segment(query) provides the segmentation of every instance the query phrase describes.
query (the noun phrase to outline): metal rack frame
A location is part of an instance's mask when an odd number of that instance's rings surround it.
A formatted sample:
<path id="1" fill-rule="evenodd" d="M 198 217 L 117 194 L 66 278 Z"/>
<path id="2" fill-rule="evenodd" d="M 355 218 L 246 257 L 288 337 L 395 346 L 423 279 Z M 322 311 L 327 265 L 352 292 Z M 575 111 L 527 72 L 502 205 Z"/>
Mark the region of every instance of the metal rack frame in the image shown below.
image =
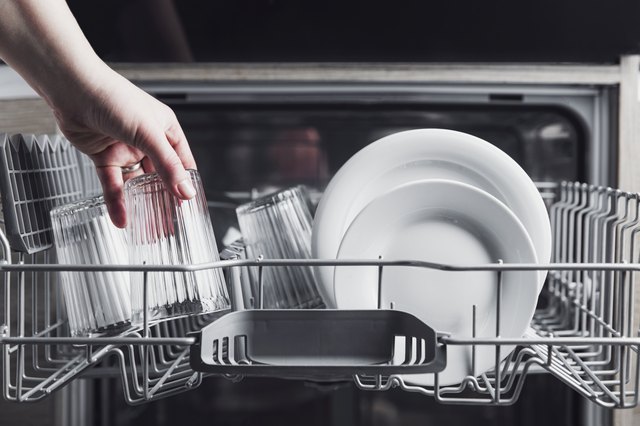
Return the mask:
<path id="1" fill-rule="evenodd" d="M 205 374 L 193 371 L 188 362 L 190 348 L 197 340 L 188 334 L 199 330 L 217 316 L 187 317 L 152 323 L 146 317 L 141 327 L 133 327 L 119 335 L 83 338 L 67 337 L 64 312 L 57 289 L 56 271 L 127 271 L 144 274 L 150 271 L 192 271 L 220 267 L 228 272 L 257 267 L 259 277 L 263 268 L 290 266 L 376 266 L 381 274 L 386 267 L 430 268 L 453 273 L 465 271 L 494 271 L 499 288 L 504 271 L 550 271 L 540 305 L 525 336 L 515 339 L 502 338 L 498 327 L 494 337 L 459 338 L 439 335 L 439 344 L 476 348 L 489 345 L 496 348 L 495 366 L 491 371 L 471 374 L 457 386 L 441 386 L 436 372 L 433 387 L 411 385 L 398 375 L 352 373 L 358 388 L 369 391 L 382 391 L 395 387 L 432 397 L 441 403 L 507 405 L 517 401 L 527 375 L 533 368 L 546 370 L 560 381 L 602 407 L 629 408 L 637 405 L 640 376 L 640 340 L 634 307 L 635 277 L 640 268 L 637 239 L 640 232 L 640 199 L 637 194 L 579 184 L 561 184 L 559 201 L 550 210 L 554 234 L 554 258 L 551 264 L 511 264 L 451 265 L 409 260 L 297 260 L 273 259 L 229 260 L 197 265 L 171 266 L 145 265 L 132 266 L 112 265 L 88 266 L 51 264 L 49 252 L 32 255 L 12 254 L 4 234 L 0 234 L 5 260 L 0 263 L 0 275 L 4 289 L 1 295 L 3 313 L 1 331 L 3 396 L 15 402 L 37 401 L 81 375 L 116 375 L 121 376 L 126 402 L 137 404 L 193 389 L 201 383 Z M 499 354 L 502 346 L 518 346 L 504 361 Z M 230 380 L 241 380 L 242 375 L 226 375 Z M 500 319 L 499 303 L 495 315 Z"/>

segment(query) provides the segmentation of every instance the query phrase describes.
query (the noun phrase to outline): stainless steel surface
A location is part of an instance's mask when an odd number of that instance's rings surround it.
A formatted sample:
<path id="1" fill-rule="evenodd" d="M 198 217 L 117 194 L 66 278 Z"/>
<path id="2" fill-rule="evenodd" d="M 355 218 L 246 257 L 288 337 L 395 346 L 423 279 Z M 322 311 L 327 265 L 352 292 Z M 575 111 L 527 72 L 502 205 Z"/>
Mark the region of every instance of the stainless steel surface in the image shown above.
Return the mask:
<path id="1" fill-rule="evenodd" d="M 494 107 L 508 106 L 514 112 L 519 108 L 540 108 L 568 114 L 577 119 L 572 125 L 585 128 L 589 140 L 573 157 L 584 156 L 590 160 L 586 162 L 585 179 L 596 184 L 611 184 L 611 162 L 615 157 L 615 148 L 607 143 L 615 139 L 616 122 L 610 116 L 616 101 L 614 86 L 604 83 L 589 85 L 575 85 L 584 74 L 570 74 L 554 82 L 537 81 L 536 72 L 532 70 L 531 81 L 512 81 L 508 65 L 499 71 L 495 69 L 491 79 L 482 80 L 470 79 L 463 84 L 456 80 L 460 75 L 453 71 L 447 73 L 449 80 L 429 81 L 429 72 L 413 74 L 410 78 L 391 79 L 388 73 L 386 81 L 371 81 L 355 79 L 351 73 L 344 74 L 345 81 L 324 83 L 292 78 L 292 74 L 280 74 L 276 81 L 265 84 L 258 76 L 250 83 L 220 80 L 206 83 L 165 79 L 160 82 L 138 80 L 142 88 L 161 97 L 165 95 L 186 125 L 192 122 L 187 115 L 180 115 L 180 105 L 203 105 L 220 104 L 230 107 L 248 104 L 255 108 L 266 105 L 277 105 L 284 107 L 298 103 L 321 105 L 349 105 L 355 112 L 357 105 L 376 105 L 398 110 L 397 104 L 411 105 L 410 112 L 417 114 L 407 126 L 393 124 L 393 119 L 387 114 L 381 121 L 370 116 L 367 125 L 373 131 L 378 121 L 397 128 L 442 127 L 462 130 L 471 126 L 477 136 L 484 137 L 480 132 L 506 124 L 522 130 L 524 121 L 508 123 L 491 112 L 492 117 L 480 126 L 474 125 L 470 116 L 461 121 L 446 112 L 446 106 L 452 104 L 466 108 L 481 107 L 485 112 Z M 525 170 L 536 179 L 570 179 L 536 175 L 552 158 L 539 158 L 535 150 L 529 150 L 524 156 Z M 236 146 L 247 143 L 247 135 L 255 124 L 245 122 L 238 126 L 239 133 L 224 136 Z M 419 114 L 420 108 L 427 105 L 445 110 L 433 124 Z M 224 128 L 228 121 L 222 117 L 229 113 L 224 111 L 208 119 L 213 127 Z M 320 67 L 313 73 L 319 81 L 327 82 L 326 70 Z M 208 148 L 201 151 L 204 157 L 211 150 L 212 137 L 205 141 Z M 499 145 L 499 137 L 492 133 L 487 139 Z M 232 74 L 235 79 L 252 73 L 245 71 Z M 265 143 L 268 139 L 261 127 L 260 143 Z M 329 145 L 337 143 L 333 134 L 326 138 Z M 303 117 L 303 111 L 296 110 L 292 116 Z M 309 120 L 311 127 L 318 129 L 317 122 Z M 196 150 L 199 142 L 189 139 Z M 511 96 L 520 99 L 516 102 L 507 99 Z M 356 117 L 352 112 L 348 117 L 352 120 Z M 339 143 L 354 143 L 348 139 Z M 512 155 L 504 146 L 498 146 Z M 173 99 L 180 96 L 179 103 Z"/>

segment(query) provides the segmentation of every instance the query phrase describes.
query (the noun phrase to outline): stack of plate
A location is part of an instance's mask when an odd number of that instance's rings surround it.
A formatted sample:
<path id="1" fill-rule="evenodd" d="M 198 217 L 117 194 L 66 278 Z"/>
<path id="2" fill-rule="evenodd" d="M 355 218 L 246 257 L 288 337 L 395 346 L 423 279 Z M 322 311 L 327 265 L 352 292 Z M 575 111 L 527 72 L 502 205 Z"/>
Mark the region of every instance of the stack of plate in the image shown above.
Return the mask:
<path id="1" fill-rule="evenodd" d="M 327 187 L 316 213 L 312 239 L 312 256 L 323 259 L 358 259 L 421 260 L 452 265 L 475 265 L 495 263 L 549 263 L 551 247 L 551 232 L 545 205 L 535 185 L 517 163 L 492 144 L 471 135 L 443 129 L 421 129 L 396 133 L 372 143 L 353 156 L 338 172 Z M 386 267 L 382 277 L 381 306 L 410 312 L 438 331 L 460 338 L 472 337 L 473 309 L 476 305 L 476 337 L 496 337 L 497 272 L 487 271 L 449 272 L 422 268 Z M 318 267 L 316 271 L 323 297 L 328 306 L 343 309 L 375 309 L 378 305 L 378 267 L 342 266 L 338 267 Z M 546 273 L 532 271 L 513 271 L 502 274 L 500 336 L 506 338 L 522 336 L 530 323 Z M 495 366 L 495 348 L 486 346 L 476 348 L 475 370 L 472 370 L 471 349 L 467 347 L 448 348 L 447 368 L 440 375 L 440 385 L 457 384 L 469 375 L 477 375 Z M 406 382 L 422 385 L 433 385 L 432 374 L 404 377 Z M 512 349 L 503 347 L 501 354 L 505 357 Z"/>

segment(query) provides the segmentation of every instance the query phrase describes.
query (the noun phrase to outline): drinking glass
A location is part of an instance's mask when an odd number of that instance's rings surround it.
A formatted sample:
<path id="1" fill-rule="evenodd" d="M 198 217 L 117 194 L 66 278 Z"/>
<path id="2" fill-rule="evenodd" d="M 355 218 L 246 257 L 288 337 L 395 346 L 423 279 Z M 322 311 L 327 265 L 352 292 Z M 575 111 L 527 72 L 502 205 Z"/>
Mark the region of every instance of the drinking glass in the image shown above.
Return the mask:
<path id="1" fill-rule="evenodd" d="M 196 170 L 187 170 L 196 192 L 195 197 L 189 200 L 180 200 L 169 192 L 157 173 L 142 175 L 125 182 L 125 200 L 128 216 L 127 233 L 129 240 L 130 263 L 135 264 L 160 265 L 186 265 L 217 261 L 219 256 L 200 176 Z M 229 299 L 222 271 L 218 268 L 189 272 L 147 272 L 147 303 L 149 320 L 192 314 L 213 312 L 229 308 Z M 144 273 L 131 273 L 132 309 L 132 322 L 139 325 L 144 319 Z"/>
<path id="2" fill-rule="evenodd" d="M 58 262 L 63 264 L 86 265 L 120 264 L 124 265 L 128 263 L 128 254 L 124 230 L 114 226 L 110 219 L 102 195 L 64 205 L 53 209 L 50 213 Z M 115 332 L 130 325 L 131 314 L 129 276 L 128 272 L 95 271 L 91 272 L 60 272 L 62 290 L 72 336 L 89 336 L 96 333 Z"/>
<path id="3" fill-rule="evenodd" d="M 307 190 L 303 185 L 287 189 L 240 206 L 236 210 L 247 251 L 247 258 L 256 258 L 261 255 L 266 258 L 281 259 L 307 259 L 311 257 L 310 243 L 311 239 L 312 221 Z M 312 268 L 307 266 L 271 266 L 263 268 L 263 308 L 318 308 L 324 306 L 318 291 Z M 259 279 L 257 268 L 251 268 L 252 296 L 258 308 L 259 293 L 258 285 Z"/>

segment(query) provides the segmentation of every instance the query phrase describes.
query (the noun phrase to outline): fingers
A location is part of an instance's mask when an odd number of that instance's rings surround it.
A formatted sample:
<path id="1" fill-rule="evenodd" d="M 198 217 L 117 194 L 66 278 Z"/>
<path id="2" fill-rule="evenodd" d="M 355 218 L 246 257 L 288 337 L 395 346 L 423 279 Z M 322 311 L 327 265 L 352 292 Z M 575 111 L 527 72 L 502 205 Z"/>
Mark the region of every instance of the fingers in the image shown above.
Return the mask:
<path id="1" fill-rule="evenodd" d="M 142 168 L 144 169 L 145 173 L 151 173 L 156 172 L 155 165 L 154 167 L 153 163 L 149 157 L 144 157 L 142 161 Z"/>
<path id="2" fill-rule="evenodd" d="M 155 132 L 148 134 L 140 133 L 142 140 L 138 141 L 137 146 L 146 153 L 151 160 L 156 171 L 158 172 L 165 184 L 173 194 L 182 199 L 190 199 L 194 197 L 196 193 L 195 189 L 188 174 L 185 169 L 185 166 L 189 168 L 195 167 L 195 163 L 183 134 L 174 131 L 165 133 Z"/>
<path id="3" fill-rule="evenodd" d="M 186 137 L 180 125 L 176 121 L 174 125 L 170 127 L 166 132 L 167 138 L 181 160 L 185 168 L 190 169 L 197 169 L 197 166 Z"/>
<path id="4" fill-rule="evenodd" d="M 106 206 L 110 217 L 115 226 L 123 229 L 126 225 L 126 212 L 123 194 L 123 186 L 124 182 L 121 168 L 116 166 L 104 166 L 96 168 L 98 176 L 102 186 Z"/>

